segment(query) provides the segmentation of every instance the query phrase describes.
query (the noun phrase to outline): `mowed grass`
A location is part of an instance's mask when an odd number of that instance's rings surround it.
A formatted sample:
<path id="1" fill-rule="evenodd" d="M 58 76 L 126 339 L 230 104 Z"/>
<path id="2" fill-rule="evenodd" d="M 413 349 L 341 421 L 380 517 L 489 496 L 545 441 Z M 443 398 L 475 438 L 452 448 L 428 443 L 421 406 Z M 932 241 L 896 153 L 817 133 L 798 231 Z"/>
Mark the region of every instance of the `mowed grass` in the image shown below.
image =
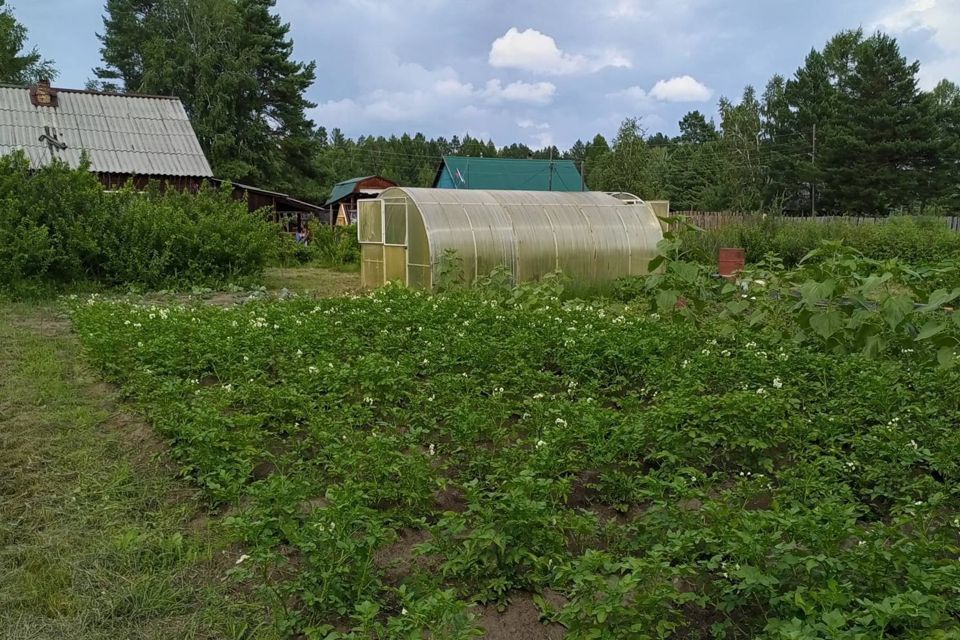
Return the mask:
<path id="1" fill-rule="evenodd" d="M 359 271 L 341 271 L 320 267 L 298 266 L 296 267 L 273 267 L 266 269 L 263 278 L 264 286 L 269 290 L 287 289 L 300 294 L 310 294 L 320 297 L 333 297 L 356 292 L 360 289 L 360 278 Z"/>
<path id="2" fill-rule="evenodd" d="M 205 514 L 197 494 L 164 463 L 165 451 L 147 426 L 135 416 L 117 407 L 112 388 L 97 384 L 80 359 L 79 346 L 54 305 L 0 305 L 0 487 L 0 639 L 65 638 L 270 638 L 261 610 L 245 603 L 242 594 L 231 593 L 224 578 L 240 551 L 227 547 Z"/>

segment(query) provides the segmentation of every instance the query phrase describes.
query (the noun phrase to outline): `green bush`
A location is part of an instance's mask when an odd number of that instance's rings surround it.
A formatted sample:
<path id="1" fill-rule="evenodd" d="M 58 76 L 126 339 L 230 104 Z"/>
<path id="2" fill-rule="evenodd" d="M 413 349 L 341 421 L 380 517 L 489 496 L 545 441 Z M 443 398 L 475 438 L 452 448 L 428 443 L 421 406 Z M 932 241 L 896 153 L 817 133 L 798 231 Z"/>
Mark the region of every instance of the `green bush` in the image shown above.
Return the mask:
<path id="1" fill-rule="evenodd" d="M 305 264 L 309 263 L 330 268 L 348 268 L 358 267 L 360 262 L 360 247 L 357 237 L 356 226 L 338 227 L 312 221 L 308 224 L 312 234 L 312 241 L 308 244 L 297 243 L 290 234 L 284 234 L 281 252 L 281 261 L 286 264 L 292 263 Z"/>
<path id="2" fill-rule="evenodd" d="M 19 153 L 0 158 L 0 292 L 20 296 L 85 281 L 94 281 L 110 285 L 135 284 L 153 288 L 187 283 L 211 285 L 259 273 L 277 249 L 277 229 L 259 216 L 249 214 L 244 203 L 232 200 L 228 192 L 205 188 L 197 194 L 162 191 L 155 187 L 140 193 L 130 187 L 107 193 L 86 165 L 74 170 L 59 162 L 33 172 L 26 157 Z"/>
<path id="3" fill-rule="evenodd" d="M 357 236 L 357 230 L 355 225 L 339 227 L 316 223 L 311 223 L 310 227 L 313 235 L 311 250 L 315 261 L 326 265 L 333 266 L 359 264 L 360 260 L 360 248 Z"/>
<path id="4" fill-rule="evenodd" d="M 102 279 L 112 284 L 132 282 L 158 288 L 172 282 L 215 284 L 260 273 L 277 248 L 277 230 L 261 217 L 248 214 L 246 204 L 232 200 L 228 192 L 203 187 L 198 193 L 164 192 L 154 189 L 139 193 L 131 189 L 125 189 L 109 198 L 108 205 L 112 220 L 102 240 Z"/>
<path id="5" fill-rule="evenodd" d="M 691 248 L 694 257 L 707 262 L 715 261 L 719 247 L 741 247 L 745 249 L 747 262 L 758 262 L 768 254 L 774 254 L 781 258 L 787 267 L 795 266 L 806 254 L 820 246 L 823 241 L 839 240 L 869 258 L 879 260 L 897 258 L 906 263 L 917 265 L 937 263 L 960 256 L 960 234 L 949 229 L 940 218 L 895 217 L 878 224 L 857 224 L 840 221 L 822 222 L 793 220 L 773 216 L 731 225 L 718 230 L 684 232 L 684 246 Z"/>
<path id="6" fill-rule="evenodd" d="M 107 222 L 102 190 L 96 178 L 84 169 L 73 171 L 59 163 L 32 173 L 27 158 L 20 153 L 0 158 L 0 289 L 22 293 L 37 289 L 52 281 L 69 282 L 83 279 L 91 266 L 96 265 L 100 256 L 97 237 Z"/>

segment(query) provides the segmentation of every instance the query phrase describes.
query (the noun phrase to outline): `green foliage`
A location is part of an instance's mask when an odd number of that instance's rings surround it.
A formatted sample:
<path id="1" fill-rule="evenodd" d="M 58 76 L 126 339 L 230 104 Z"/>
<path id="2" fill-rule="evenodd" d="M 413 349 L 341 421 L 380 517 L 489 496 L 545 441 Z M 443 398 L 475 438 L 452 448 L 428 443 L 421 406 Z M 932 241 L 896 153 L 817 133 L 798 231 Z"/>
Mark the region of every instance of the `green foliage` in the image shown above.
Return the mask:
<path id="1" fill-rule="evenodd" d="M 6 1 L 0 0 L 0 83 L 25 84 L 44 79 L 53 80 L 57 74 L 52 61 L 43 59 L 36 47 L 29 51 L 23 51 L 27 41 L 27 31 L 23 25 L 17 21 Z"/>
<path id="2" fill-rule="evenodd" d="M 95 71 L 106 87 L 136 92 L 177 96 L 182 100 L 202 146 L 218 176 L 316 199 L 320 196 L 311 182 L 317 177 L 312 163 L 313 125 L 304 112 L 314 105 L 303 97 L 315 78 L 315 63 L 295 63 L 292 59 L 293 43 L 288 39 L 289 28 L 274 11 L 275 0 L 108 0 L 101 39 L 104 67 Z"/>
<path id="3" fill-rule="evenodd" d="M 311 249 L 320 263 L 327 266 L 360 265 L 360 248 L 358 240 L 356 225 L 340 227 L 311 222 L 310 227 L 312 232 Z"/>
<path id="4" fill-rule="evenodd" d="M 259 301 L 228 309 L 179 305 L 155 307 L 94 298 L 73 307 L 74 324 L 94 364 L 144 408 L 184 469 L 213 502 L 229 506 L 228 529 L 249 556 L 234 573 L 269 602 L 277 625 L 292 636 L 350 639 L 438 636 L 461 638 L 476 634 L 472 602 L 507 608 L 531 592 L 545 617 L 563 624 L 572 638 L 638 638 L 951 637 L 957 633 L 957 533 L 960 526 L 960 402 L 960 317 L 941 308 L 960 299 L 960 271 L 914 269 L 899 262 L 863 259 L 837 243 L 822 246 L 793 269 L 769 260 L 732 282 L 715 278 L 708 267 L 686 261 L 681 232 L 666 239 L 657 275 L 623 284 L 618 301 L 563 299 L 561 279 L 511 289 L 500 271 L 476 288 L 455 287 L 437 296 L 392 286 L 359 298 Z"/>
<path id="5" fill-rule="evenodd" d="M 223 190 L 203 188 L 196 194 L 172 191 L 162 192 L 156 189 L 141 193 L 129 188 L 106 196 L 104 202 L 110 221 L 100 240 L 100 266 L 95 275 L 109 284 L 137 283 L 149 288 L 159 288 L 171 283 L 208 285 L 222 283 L 259 274 L 272 256 L 277 242 L 275 229 L 263 216 L 249 214 L 245 203 L 233 200 L 227 185 Z"/>
<path id="6" fill-rule="evenodd" d="M 757 263 L 770 254 L 776 255 L 788 266 L 795 266 L 810 252 L 818 248 L 823 241 L 838 240 L 868 258 L 879 260 L 898 259 L 913 265 L 931 265 L 960 257 L 960 234 L 950 230 L 940 218 L 892 217 L 878 224 L 858 224 L 841 221 L 812 221 L 790 220 L 777 216 L 757 216 L 742 223 L 728 225 L 718 230 L 686 232 L 682 236 L 687 250 L 704 262 L 715 263 L 718 249 L 722 247 L 739 247 L 745 249 L 747 261 Z"/>
<path id="7" fill-rule="evenodd" d="M 420 133 L 348 139 L 340 129 L 315 126 L 304 115 L 311 105 L 303 96 L 315 78 L 315 64 L 293 62 L 289 29 L 275 12 L 275 0 L 107 0 L 102 39 L 104 65 L 96 71 L 103 88 L 177 95 L 183 100 L 202 145 L 219 175 L 322 201 L 333 184 L 352 177 L 376 174 L 409 186 L 430 186 L 442 155 L 524 158 L 566 157 L 582 164 L 586 185 L 596 191 L 629 191 L 647 199 L 669 199 L 674 209 L 843 213 L 878 215 L 907 212 L 929 215 L 956 212 L 960 199 L 960 89 L 945 79 L 930 93 L 918 89 L 918 63 L 904 59 L 895 38 L 879 32 L 866 37 L 862 30 L 843 31 L 809 54 L 792 76 L 774 75 L 760 94 L 749 85 L 738 100 L 719 98 L 719 123 L 709 122 L 699 110 L 686 114 L 679 123 L 680 135 L 672 138 L 660 132 L 648 137 L 639 118 L 625 118 L 611 144 L 599 133 L 589 143 L 579 140 L 565 153 L 552 146 L 537 149 L 516 142 L 497 148 L 493 141 L 458 136 L 429 139 Z"/>
<path id="8" fill-rule="evenodd" d="M 96 177 L 83 166 L 74 170 L 59 162 L 33 172 L 22 153 L 0 158 L 0 291 L 15 295 L 26 295 L 61 285 L 91 280 L 110 285 L 133 284 L 154 288 L 180 284 L 214 284 L 259 273 L 275 250 L 276 236 L 272 225 L 246 211 L 246 204 L 233 201 L 227 191 L 203 189 L 196 195 L 153 189 L 141 194 L 129 187 L 113 193 L 105 192 Z"/>
<path id="9" fill-rule="evenodd" d="M 282 234 L 279 260 L 285 264 L 294 263 L 305 264 L 309 263 L 329 268 L 349 270 L 359 268 L 360 258 L 360 247 L 357 237 L 356 226 L 338 227 L 320 223 L 316 221 L 309 221 L 309 227 L 312 237 L 308 244 L 296 242 L 295 237 L 288 233 Z"/>

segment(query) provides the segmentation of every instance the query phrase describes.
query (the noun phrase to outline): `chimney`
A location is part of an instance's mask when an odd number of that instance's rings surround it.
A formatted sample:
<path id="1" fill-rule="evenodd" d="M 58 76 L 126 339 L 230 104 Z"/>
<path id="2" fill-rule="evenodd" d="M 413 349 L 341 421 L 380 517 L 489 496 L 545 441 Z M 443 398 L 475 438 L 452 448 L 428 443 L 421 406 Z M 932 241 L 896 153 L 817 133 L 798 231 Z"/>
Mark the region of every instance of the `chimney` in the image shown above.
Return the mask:
<path id="1" fill-rule="evenodd" d="M 30 94 L 32 105 L 39 107 L 49 107 L 56 108 L 58 105 L 57 94 L 57 90 L 51 87 L 49 79 L 43 78 L 30 88 Z"/>

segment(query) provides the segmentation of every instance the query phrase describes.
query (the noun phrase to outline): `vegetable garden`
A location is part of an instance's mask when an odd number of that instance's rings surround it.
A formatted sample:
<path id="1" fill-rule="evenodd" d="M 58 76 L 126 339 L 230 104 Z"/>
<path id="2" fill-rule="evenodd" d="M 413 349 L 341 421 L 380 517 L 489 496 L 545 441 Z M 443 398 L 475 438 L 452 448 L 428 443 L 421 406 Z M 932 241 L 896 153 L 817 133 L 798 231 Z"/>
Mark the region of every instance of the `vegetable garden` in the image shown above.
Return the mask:
<path id="1" fill-rule="evenodd" d="M 222 522 L 242 550 L 230 574 L 264 598 L 282 632 L 309 638 L 467 638 L 484 634 L 502 612 L 533 601 L 542 620 L 540 637 L 595 638 L 960 638 L 960 373 L 956 365 L 960 320 L 944 309 L 960 296 L 955 269 L 917 270 L 897 263 L 866 260 L 833 245 L 791 271 L 773 263 L 759 266 L 738 285 L 713 279 L 707 268 L 674 258 L 658 276 L 620 284 L 617 300 L 564 300 L 560 279 L 515 289 L 495 284 L 431 295 L 390 286 L 364 297 L 259 301 L 225 309 L 201 305 L 154 306 L 94 298 L 74 304 L 74 324 L 93 362 L 143 408 L 183 468 L 227 515 Z"/>

